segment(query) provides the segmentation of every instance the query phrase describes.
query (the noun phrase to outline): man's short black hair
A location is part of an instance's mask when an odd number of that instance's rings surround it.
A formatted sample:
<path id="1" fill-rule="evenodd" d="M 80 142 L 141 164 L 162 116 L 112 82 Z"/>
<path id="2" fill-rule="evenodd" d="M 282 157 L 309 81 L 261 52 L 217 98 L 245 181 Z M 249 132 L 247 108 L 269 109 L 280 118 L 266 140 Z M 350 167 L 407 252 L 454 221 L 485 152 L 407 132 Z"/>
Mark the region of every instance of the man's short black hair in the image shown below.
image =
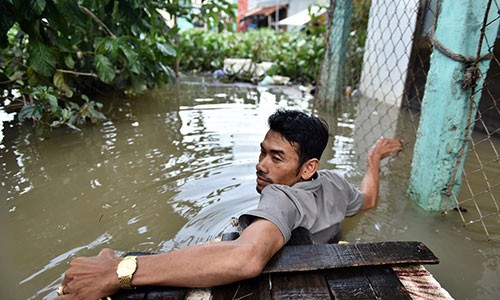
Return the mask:
<path id="1" fill-rule="evenodd" d="M 320 159 L 328 141 L 328 124 L 323 120 L 318 117 L 312 116 L 302 112 L 294 110 L 279 109 L 268 118 L 268 123 L 271 130 L 278 132 L 287 140 L 296 147 L 299 158 L 299 167 L 308 160 L 312 158 Z"/>

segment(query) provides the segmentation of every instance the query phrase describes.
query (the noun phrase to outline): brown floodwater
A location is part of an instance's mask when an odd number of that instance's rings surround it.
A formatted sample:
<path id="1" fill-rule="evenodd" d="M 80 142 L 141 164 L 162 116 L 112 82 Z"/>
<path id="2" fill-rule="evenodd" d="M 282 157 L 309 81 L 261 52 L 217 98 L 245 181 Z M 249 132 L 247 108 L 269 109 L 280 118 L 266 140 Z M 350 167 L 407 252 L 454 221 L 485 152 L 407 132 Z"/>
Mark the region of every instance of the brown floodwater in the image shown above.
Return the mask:
<path id="1" fill-rule="evenodd" d="M 29 126 L 20 126 L 12 122 L 3 124 L 3 139 L 0 145 L 0 192 L 2 203 L 0 211 L 1 257 L 0 299 L 53 299 L 69 260 L 76 256 L 96 255 L 101 248 L 109 247 L 118 251 L 165 251 L 209 240 L 232 228 L 228 220 L 255 206 L 259 200 L 255 188 L 255 166 L 260 149 L 259 145 L 267 129 L 266 118 L 278 107 L 290 107 L 310 112 L 313 104 L 309 97 L 304 98 L 297 87 L 259 87 L 247 85 L 203 84 L 204 79 L 186 79 L 185 82 L 152 91 L 141 97 L 130 98 L 108 97 L 106 101 L 109 120 L 100 126 L 85 125 L 80 132 L 64 128 L 56 129 L 46 138 L 37 137 Z M 335 113 L 319 112 L 331 125 L 332 136 L 321 162 L 321 168 L 334 168 L 359 185 L 365 165 L 366 149 L 381 135 L 397 135 L 405 139 L 408 148 L 382 166 L 381 194 L 377 208 L 346 220 L 343 226 L 343 239 L 352 242 L 399 240 L 423 241 L 440 259 L 440 264 L 427 267 L 447 291 L 456 299 L 500 299 L 500 244 L 497 240 L 487 241 L 480 226 L 464 227 L 458 213 L 450 212 L 445 215 L 423 211 L 405 196 L 415 134 L 416 120 L 408 114 L 386 109 L 391 113 L 370 124 L 370 118 L 378 116 L 373 110 L 367 117 L 357 110 L 358 102 L 349 102 Z M 498 234 L 500 226 L 498 219 L 492 221 L 492 232 Z M 499 170 L 490 170 L 497 175 L 496 180 L 500 178 Z M 493 142 L 500 148 L 498 139 Z"/>

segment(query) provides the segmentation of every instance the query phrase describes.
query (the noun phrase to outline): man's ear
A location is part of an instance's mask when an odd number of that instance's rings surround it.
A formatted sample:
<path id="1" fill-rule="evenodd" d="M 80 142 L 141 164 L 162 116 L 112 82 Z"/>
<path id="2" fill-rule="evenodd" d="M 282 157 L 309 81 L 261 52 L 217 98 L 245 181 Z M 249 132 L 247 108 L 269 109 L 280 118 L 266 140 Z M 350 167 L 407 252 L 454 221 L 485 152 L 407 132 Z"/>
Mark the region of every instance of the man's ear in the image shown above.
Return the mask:
<path id="1" fill-rule="evenodd" d="M 315 174 L 319 167 L 319 161 L 317 158 L 314 158 L 310 159 L 303 164 L 301 170 L 301 179 L 305 181 L 310 180 L 311 177 Z"/>

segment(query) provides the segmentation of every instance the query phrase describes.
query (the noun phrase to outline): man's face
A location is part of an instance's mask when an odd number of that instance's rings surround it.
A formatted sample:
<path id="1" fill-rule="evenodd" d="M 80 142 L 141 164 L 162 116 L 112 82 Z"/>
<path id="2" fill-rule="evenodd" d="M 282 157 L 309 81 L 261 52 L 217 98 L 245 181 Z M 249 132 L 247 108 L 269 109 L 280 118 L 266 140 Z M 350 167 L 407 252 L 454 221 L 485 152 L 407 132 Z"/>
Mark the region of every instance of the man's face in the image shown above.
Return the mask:
<path id="1" fill-rule="evenodd" d="M 259 158 L 259 162 L 256 166 L 257 174 L 257 191 L 260 193 L 264 187 L 271 183 L 287 185 L 291 186 L 302 179 L 299 172 L 299 156 L 295 147 L 279 133 L 269 129 L 261 145 L 261 150 Z"/>

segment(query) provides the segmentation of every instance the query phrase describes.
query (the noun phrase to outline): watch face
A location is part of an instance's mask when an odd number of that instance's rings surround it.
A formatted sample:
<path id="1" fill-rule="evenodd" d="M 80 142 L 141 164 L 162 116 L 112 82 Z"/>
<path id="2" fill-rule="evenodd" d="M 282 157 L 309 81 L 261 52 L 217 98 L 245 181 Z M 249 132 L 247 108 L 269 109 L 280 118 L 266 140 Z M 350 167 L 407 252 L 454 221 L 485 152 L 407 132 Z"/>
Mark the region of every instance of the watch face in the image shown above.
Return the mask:
<path id="1" fill-rule="evenodd" d="M 118 266 L 117 273 L 119 276 L 123 276 L 132 275 L 134 272 L 136 268 L 136 261 L 130 258 L 125 258 L 120 262 Z"/>

